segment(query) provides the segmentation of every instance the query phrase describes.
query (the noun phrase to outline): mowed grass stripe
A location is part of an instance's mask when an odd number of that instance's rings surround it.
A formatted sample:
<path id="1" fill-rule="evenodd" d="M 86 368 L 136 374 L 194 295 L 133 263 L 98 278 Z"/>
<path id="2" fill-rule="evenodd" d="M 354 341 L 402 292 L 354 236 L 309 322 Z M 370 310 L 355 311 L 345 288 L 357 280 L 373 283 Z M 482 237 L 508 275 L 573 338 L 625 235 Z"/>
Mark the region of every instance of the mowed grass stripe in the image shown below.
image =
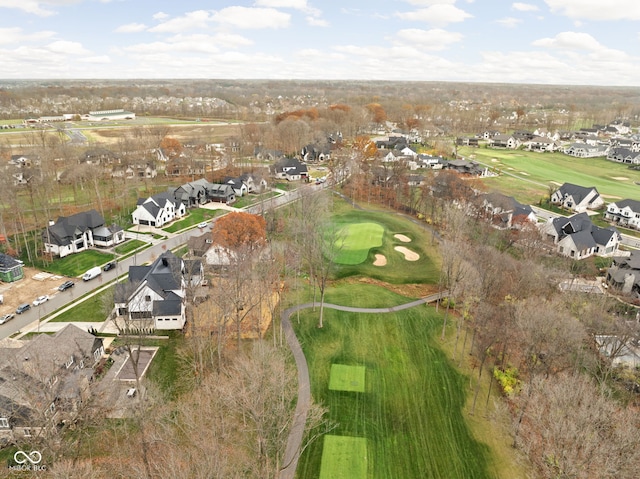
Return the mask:
<path id="1" fill-rule="evenodd" d="M 365 438 L 351 437 L 347 436 L 325 435 L 320 474 L 320 479 L 367 479 L 367 442 Z"/>
<path id="2" fill-rule="evenodd" d="M 345 436 L 366 437 L 369 450 L 369 478 L 399 479 L 450 478 L 480 479 L 490 477 L 488 448 L 474 440 L 466 424 L 462 408 L 466 398 L 466 379 L 454 369 L 434 339 L 443 319 L 431 308 L 426 306 L 389 314 L 354 314 L 325 310 L 325 326 L 322 330 L 315 327 L 317 313 L 305 312 L 300 325 L 296 327 L 309 362 L 313 397 L 328 407 L 330 417 L 340 425 L 331 434 Z M 329 370 L 333 363 L 365 365 L 367 372 L 366 393 L 358 394 L 328 390 Z M 310 446 L 302 458 L 297 477 L 318 477 L 323 445 L 318 441 Z"/>
<path id="3" fill-rule="evenodd" d="M 339 234 L 340 238 L 337 245 L 339 251 L 336 259 L 336 263 L 348 265 L 354 265 L 362 263 L 367 259 L 370 249 L 381 246 L 384 232 L 384 227 L 378 223 L 368 222 L 348 224 L 341 227 Z"/>

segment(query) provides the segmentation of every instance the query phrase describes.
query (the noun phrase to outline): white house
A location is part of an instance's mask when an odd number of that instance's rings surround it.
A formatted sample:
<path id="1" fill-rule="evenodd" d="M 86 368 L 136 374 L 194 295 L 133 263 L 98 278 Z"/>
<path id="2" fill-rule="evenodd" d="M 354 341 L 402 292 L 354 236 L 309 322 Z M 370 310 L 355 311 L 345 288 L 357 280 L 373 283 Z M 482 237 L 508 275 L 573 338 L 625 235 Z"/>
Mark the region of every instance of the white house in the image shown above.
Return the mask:
<path id="1" fill-rule="evenodd" d="M 186 214 L 186 206 L 180 201 L 176 200 L 171 192 L 163 192 L 144 199 L 139 199 L 137 206 L 132 215 L 132 220 L 133 224 L 160 227 Z"/>
<path id="2" fill-rule="evenodd" d="M 552 203 L 575 212 L 582 212 L 588 209 L 596 209 L 604 205 L 604 201 L 595 187 L 585 187 L 568 183 L 565 183 L 552 194 L 551 199 Z"/>
<path id="3" fill-rule="evenodd" d="M 568 217 L 557 217 L 541 226 L 541 233 L 548 239 L 552 240 L 559 254 L 578 260 L 594 255 L 607 257 L 612 256 L 617 252 L 621 237 L 617 230 L 613 227 L 601 228 L 593 224 L 585 212 Z"/>
<path id="4" fill-rule="evenodd" d="M 116 315 L 116 321 L 123 321 L 126 326 L 133 329 L 144 328 L 151 328 L 161 330 L 178 330 L 183 328 L 186 322 L 185 304 L 186 284 L 184 279 L 185 269 L 184 262 L 169 251 L 164 253 L 149 266 L 129 266 L 128 282 L 117 283 L 114 295 L 114 303 Z M 193 271 L 188 274 L 193 277 Z"/>
<path id="5" fill-rule="evenodd" d="M 604 214 L 605 219 L 606 219 L 622 226 L 636 229 L 640 229 L 640 201 L 628 199 L 625 199 L 609 204 Z"/>

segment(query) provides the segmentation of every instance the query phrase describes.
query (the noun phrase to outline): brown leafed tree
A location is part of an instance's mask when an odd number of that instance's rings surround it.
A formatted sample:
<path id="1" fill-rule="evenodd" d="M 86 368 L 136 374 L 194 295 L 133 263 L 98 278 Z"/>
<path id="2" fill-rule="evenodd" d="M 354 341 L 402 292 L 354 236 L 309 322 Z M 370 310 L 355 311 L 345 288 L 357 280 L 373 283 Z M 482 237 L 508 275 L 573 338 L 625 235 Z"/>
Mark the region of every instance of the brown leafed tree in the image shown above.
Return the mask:
<path id="1" fill-rule="evenodd" d="M 212 231 L 213 241 L 224 248 L 235 252 L 244 249 L 254 250 L 262 248 L 266 240 L 266 220 L 261 216 L 243 212 L 232 212 L 222 217 L 215 222 Z"/>

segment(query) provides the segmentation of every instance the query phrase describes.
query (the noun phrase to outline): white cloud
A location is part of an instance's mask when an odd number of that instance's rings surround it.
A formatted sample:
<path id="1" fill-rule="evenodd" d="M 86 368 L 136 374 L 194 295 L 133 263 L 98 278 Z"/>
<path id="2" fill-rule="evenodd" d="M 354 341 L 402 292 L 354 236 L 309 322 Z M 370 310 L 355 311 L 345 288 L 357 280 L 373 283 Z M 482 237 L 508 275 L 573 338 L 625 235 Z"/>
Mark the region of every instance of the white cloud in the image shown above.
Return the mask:
<path id="1" fill-rule="evenodd" d="M 472 15 L 452 5 L 444 4 L 437 4 L 429 7 L 410 12 L 395 13 L 395 15 L 404 20 L 413 21 L 420 21 L 430 23 L 430 24 L 443 26 L 451 23 L 464 21 L 467 17 L 471 19 Z"/>
<path id="2" fill-rule="evenodd" d="M 640 3 L 636 0 L 608 0 L 604 1 L 596 0 L 544 0 L 552 12 L 564 15 L 574 19 L 601 20 L 640 20 Z"/>
<path id="3" fill-rule="evenodd" d="M 213 13 L 212 19 L 221 24 L 246 29 L 279 28 L 283 28 L 289 26 L 291 15 L 272 8 L 250 8 L 238 6 L 234 6 L 225 8 Z"/>
<path id="4" fill-rule="evenodd" d="M 119 33 L 133 33 L 140 32 L 146 30 L 147 26 L 145 24 L 135 23 L 131 23 L 123 25 L 122 25 L 118 27 L 114 30 L 114 32 Z"/>
<path id="5" fill-rule="evenodd" d="M 111 63 L 111 58 L 107 55 L 100 55 L 102 56 L 97 56 L 81 58 L 78 61 L 85 63 L 96 64 L 106 64 Z"/>
<path id="6" fill-rule="evenodd" d="M 405 29 L 397 32 L 397 37 L 402 44 L 414 46 L 418 47 L 422 50 L 431 51 L 437 51 L 442 50 L 454 43 L 460 42 L 464 38 L 462 34 L 455 32 L 449 32 L 445 30 L 439 29 L 424 30 L 418 29 Z"/>
<path id="7" fill-rule="evenodd" d="M 190 31 L 194 29 L 202 29 L 207 28 L 208 23 L 211 19 L 209 12 L 202 10 L 188 12 L 183 16 L 170 19 L 149 29 L 150 32 L 156 32 L 161 33 L 165 32 L 172 33 L 177 33 L 186 31 Z"/>
<path id="8" fill-rule="evenodd" d="M 451 4 L 451 5 L 455 4 L 456 0 L 404 0 L 408 3 L 415 6 L 423 7 L 430 6 L 438 4 Z"/>
<path id="9" fill-rule="evenodd" d="M 166 19 L 170 17 L 171 16 L 163 12 L 156 12 L 152 17 L 154 20 L 161 21 Z"/>
<path id="10" fill-rule="evenodd" d="M 280 8 L 289 8 L 301 10 L 304 10 L 308 8 L 307 1 L 305 0 L 256 0 L 254 5 L 259 7 Z"/>
<path id="11" fill-rule="evenodd" d="M 496 20 L 496 23 L 508 28 L 515 28 L 520 22 L 521 24 L 523 20 L 512 17 L 507 17 L 500 19 Z"/>
<path id="12" fill-rule="evenodd" d="M 0 45 L 5 45 L 17 43 L 35 42 L 51 38 L 57 34 L 52 31 L 44 31 L 26 34 L 18 27 L 12 27 L 10 28 L 0 28 Z"/>
<path id="13" fill-rule="evenodd" d="M 220 47 L 229 48 L 236 48 L 249 46 L 253 44 L 253 41 L 240 35 L 228 33 L 219 33 L 215 35 L 199 34 L 184 35 L 180 34 L 171 37 L 166 40 L 170 43 L 185 45 L 191 43 L 195 44 L 200 43 L 206 43 L 210 44 L 216 48 Z"/>
<path id="14" fill-rule="evenodd" d="M 596 39 L 587 33 L 577 32 L 561 32 L 553 38 L 542 38 L 531 43 L 535 46 L 565 50 L 588 51 L 594 52 L 597 51 L 601 51 L 605 49 Z"/>
<path id="15" fill-rule="evenodd" d="M 50 43 L 45 47 L 50 51 L 56 53 L 71 55 L 85 55 L 90 52 L 84 48 L 81 43 L 69 41 L 60 40 Z"/>
<path id="16" fill-rule="evenodd" d="M 326 20 L 310 16 L 307 16 L 306 19 L 307 22 L 310 26 L 327 27 L 329 26 L 329 24 Z"/>
<path id="17" fill-rule="evenodd" d="M 65 6 L 77 3 L 82 0 L 0 0 L 0 8 L 10 8 L 22 10 L 22 11 L 44 17 L 56 14 L 56 11 L 46 7 L 52 7 Z"/>
<path id="18" fill-rule="evenodd" d="M 538 11 L 539 10 L 538 6 L 532 4 L 516 2 L 512 4 L 512 9 L 517 11 L 528 12 Z"/>

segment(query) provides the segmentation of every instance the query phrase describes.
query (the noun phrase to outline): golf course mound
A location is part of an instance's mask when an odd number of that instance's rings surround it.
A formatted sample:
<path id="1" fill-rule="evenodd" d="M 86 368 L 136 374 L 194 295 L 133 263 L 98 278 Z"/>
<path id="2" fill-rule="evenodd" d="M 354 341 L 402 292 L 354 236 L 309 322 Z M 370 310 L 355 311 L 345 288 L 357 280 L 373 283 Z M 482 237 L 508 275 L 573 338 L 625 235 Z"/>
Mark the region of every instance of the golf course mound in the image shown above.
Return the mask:
<path id="1" fill-rule="evenodd" d="M 376 254 L 375 256 L 375 260 L 373 263 L 374 266 L 384 266 L 388 263 L 387 262 L 386 256 L 385 256 L 381 254 Z"/>
<path id="2" fill-rule="evenodd" d="M 420 256 L 415 252 L 403 246 L 395 246 L 394 249 L 404 255 L 405 260 L 410 261 L 415 261 L 419 260 Z"/>

